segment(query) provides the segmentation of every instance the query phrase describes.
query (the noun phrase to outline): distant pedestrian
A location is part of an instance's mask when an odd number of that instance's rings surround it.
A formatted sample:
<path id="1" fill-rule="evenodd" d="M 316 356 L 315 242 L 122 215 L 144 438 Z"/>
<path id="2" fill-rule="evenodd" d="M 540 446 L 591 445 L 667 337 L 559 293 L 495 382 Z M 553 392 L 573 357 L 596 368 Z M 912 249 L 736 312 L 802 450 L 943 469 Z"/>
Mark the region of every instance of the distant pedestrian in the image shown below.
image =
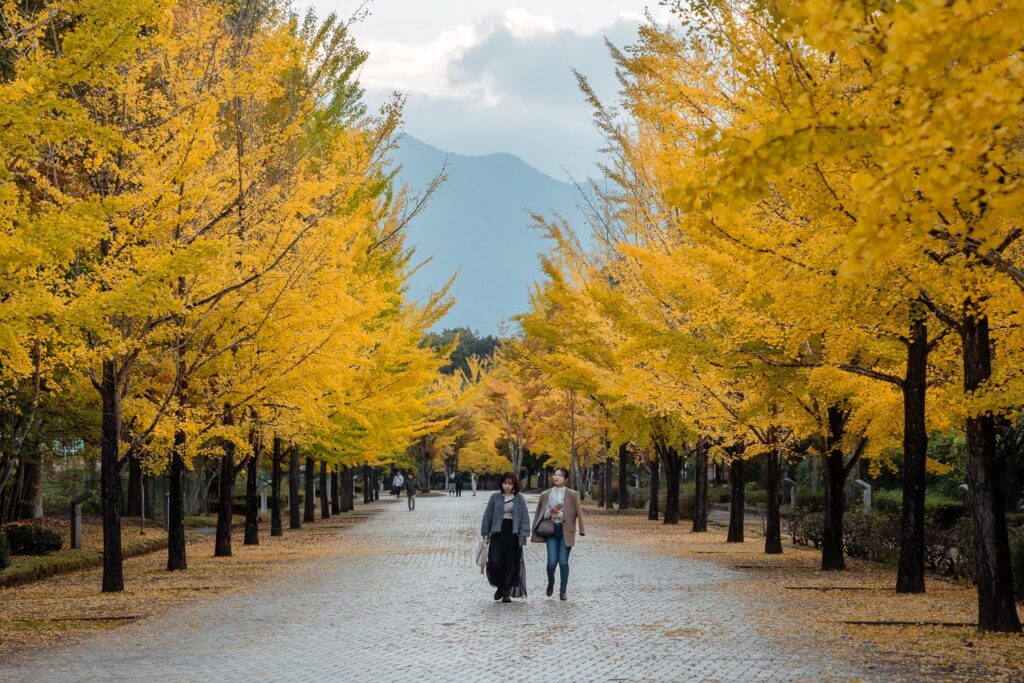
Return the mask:
<path id="1" fill-rule="evenodd" d="M 585 535 L 580 497 L 578 492 L 567 487 L 569 473 L 566 467 L 558 467 L 553 471 L 552 480 L 554 486 L 541 494 L 534 518 L 532 542 L 545 543 L 547 551 L 547 563 L 546 567 L 548 581 L 546 593 L 549 597 L 553 594 L 555 566 L 559 567 L 560 581 L 559 600 L 566 600 L 569 574 L 569 554 L 575 543 L 577 525 L 580 537 Z M 554 527 L 551 534 L 538 533 L 538 526 L 545 520 L 550 520 Z"/>
<path id="2" fill-rule="evenodd" d="M 400 471 L 396 471 L 392 483 L 392 491 L 396 494 L 396 498 L 400 498 L 401 493 L 404 482 L 404 478 Z"/>
<path id="3" fill-rule="evenodd" d="M 478 482 L 476 473 L 471 473 L 471 480 L 472 496 L 476 496 Z"/>
<path id="4" fill-rule="evenodd" d="M 488 557 L 486 571 L 489 582 L 495 587 L 494 599 L 507 603 L 514 597 L 526 597 L 526 580 L 522 549 L 530 533 L 530 521 L 525 499 L 519 491 L 520 484 L 517 476 L 511 472 L 503 474 L 500 481 L 501 490 L 492 494 L 482 519 L 481 534 L 484 538 L 489 538 Z"/>
<path id="5" fill-rule="evenodd" d="M 417 489 L 416 479 L 414 473 L 410 472 L 405 478 L 405 482 L 404 483 L 407 494 L 408 508 L 411 511 L 415 509 L 415 500 Z"/>
<path id="6" fill-rule="evenodd" d="M 461 472 L 456 472 L 455 477 L 455 489 L 457 497 L 461 497 L 463 488 L 463 476 Z"/>
<path id="7" fill-rule="evenodd" d="M 447 475 L 447 488 L 449 496 L 454 496 L 455 492 L 455 477 L 454 472 L 448 470 Z"/>

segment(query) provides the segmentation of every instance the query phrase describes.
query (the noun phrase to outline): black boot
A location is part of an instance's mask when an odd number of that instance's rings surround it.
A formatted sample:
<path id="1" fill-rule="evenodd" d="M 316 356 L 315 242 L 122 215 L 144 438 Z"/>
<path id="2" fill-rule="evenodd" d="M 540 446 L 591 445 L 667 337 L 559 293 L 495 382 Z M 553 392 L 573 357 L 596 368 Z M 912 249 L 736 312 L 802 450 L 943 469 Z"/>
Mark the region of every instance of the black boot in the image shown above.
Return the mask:
<path id="1" fill-rule="evenodd" d="M 566 601 L 567 600 L 567 596 L 566 592 L 562 591 L 559 595 L 559 599 L 562 601 Z"/>
<path id="2" fill-rule="evenodd" d="M 498 600 L 502 598 L 503 592 L 501 589 L 497 589 L 494 594 L 493 598 L 494 600 Z"/>
<path id="3" fill-rule="evenodd" d="M 504 594 L 501 599 L 502 604 L 503 603 L 511 603 L 512 601 L 509 595 L 508 594 Z"/>
<path id="4" fill-rule="evenodd" d="M 548 597 L 552 597 L 554 586 L 554 578 L 549 578 L 546 590 L 546 594 Z"/>

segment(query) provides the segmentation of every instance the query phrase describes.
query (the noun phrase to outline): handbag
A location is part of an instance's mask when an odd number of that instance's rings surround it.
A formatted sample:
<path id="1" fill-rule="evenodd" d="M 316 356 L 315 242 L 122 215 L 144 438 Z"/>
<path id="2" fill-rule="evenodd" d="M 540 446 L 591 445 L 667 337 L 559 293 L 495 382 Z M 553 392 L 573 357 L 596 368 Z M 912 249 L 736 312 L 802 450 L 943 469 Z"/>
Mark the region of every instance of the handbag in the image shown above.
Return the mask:
<path id="1" fill-rule="evenodd" d="M 481 575 L 485 572 L 488 559 L 488 549 L 489 539 L 481 539 L 478 543 L 475 556 L 475 563 L 479 566 Z"/>
<path id="2" fill-rule="evenodd" d="M 534 530 L 537 535 L 542 538 L 547 538 L 552 536 L 556 533 L 556 528 L 554 523 L 550 518 L 546 518 L 539 521 Z"/>

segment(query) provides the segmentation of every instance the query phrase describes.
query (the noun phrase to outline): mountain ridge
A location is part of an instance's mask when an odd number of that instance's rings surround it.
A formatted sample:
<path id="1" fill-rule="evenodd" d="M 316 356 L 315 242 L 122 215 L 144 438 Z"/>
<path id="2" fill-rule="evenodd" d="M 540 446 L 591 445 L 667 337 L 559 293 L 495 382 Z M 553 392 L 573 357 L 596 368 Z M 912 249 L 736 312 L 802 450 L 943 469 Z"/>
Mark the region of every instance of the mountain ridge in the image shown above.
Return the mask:
<path id="1" fill-rule="evenodd" d="M 530 227 L 530 212 L 551 215 L 556 212 L 575 226 L 582 220 L 573 186 L 549 176 L 507 151 L 474 156 L 450 153 L 407 134 L 401 140 L 393 158 L 399 182 L 421 192 L 444 167 L 447 178 L 430 199 L 427 207 L 409 223 L 407 243 L 415 248 L 413 263 L 418 264 L 428 257 L 432 259 L 410 276 L 410 295 L 421 300 L 442 286 L 458 270 L 452 293 L 457 300 L 447 315 L 435 325 L 434 330 L 465 325 L 485 335 L 498 333 L 501 322 L 528 309 L 530 285 L 541 277 L 538 255 L 549 247 L 541 232 Z"/>

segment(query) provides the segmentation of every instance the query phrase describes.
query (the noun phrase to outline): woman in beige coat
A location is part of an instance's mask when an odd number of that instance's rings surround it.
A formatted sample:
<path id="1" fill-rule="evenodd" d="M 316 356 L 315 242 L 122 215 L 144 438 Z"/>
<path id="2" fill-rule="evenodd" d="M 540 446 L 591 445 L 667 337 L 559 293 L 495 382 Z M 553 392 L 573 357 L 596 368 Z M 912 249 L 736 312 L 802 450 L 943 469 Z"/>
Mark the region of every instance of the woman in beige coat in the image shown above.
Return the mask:
<path id="1" fill-rule="evenodd" d="M 566 487 L 569 476 L 568 468 L 558 467 L 553 471 L 552 480 L 554 486 L 541 494 L 535 515 L 531 541 L 537 543 L 545 543 L 547 548 L 547 571 L 548 583 L 546 592 L 549 597 L 553 594 L 555 566 L 559 566 L 560 580 L 560 600 L 566 600 L 569 571 L 569 554 L 575 543 L 577 524 L 580 536 L 586 536 L 579 493 Z M 537 532 L 537 526 L 547 518 L 554 523 L 555 530 L 553 534 L 542 538 Z"/>

